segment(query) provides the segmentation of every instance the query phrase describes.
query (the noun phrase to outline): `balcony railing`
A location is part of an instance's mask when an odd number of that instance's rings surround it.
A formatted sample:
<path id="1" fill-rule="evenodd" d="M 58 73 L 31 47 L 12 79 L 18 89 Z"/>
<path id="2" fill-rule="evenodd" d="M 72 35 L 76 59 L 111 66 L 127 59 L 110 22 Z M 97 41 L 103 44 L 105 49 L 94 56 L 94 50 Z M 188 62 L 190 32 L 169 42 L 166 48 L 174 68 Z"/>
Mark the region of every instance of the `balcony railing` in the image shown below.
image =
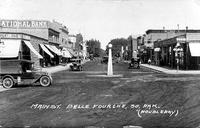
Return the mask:
<path id="1" fill-rule="evenodd" d="M 54 37 L 50 37 L 49 36 L 48 41 L 52 43 L 56 43 L 59 44 L 59 39 Z"/>

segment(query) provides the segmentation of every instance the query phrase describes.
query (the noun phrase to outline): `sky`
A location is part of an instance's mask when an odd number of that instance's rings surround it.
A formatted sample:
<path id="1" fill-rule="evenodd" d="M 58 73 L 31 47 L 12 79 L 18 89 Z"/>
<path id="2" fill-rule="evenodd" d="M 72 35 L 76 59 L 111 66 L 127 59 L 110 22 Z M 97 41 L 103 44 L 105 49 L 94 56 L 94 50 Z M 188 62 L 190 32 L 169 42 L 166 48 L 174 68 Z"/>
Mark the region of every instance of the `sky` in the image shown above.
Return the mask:
<path id="1" fill-rule="evenodd" d="M 70 34 L 82 33 L 84 40 L 95 39 L 99 40 L 101 43 L 101 47 L 105 50 L 105 46 L 113 39 L 118 38 L 126 38 L 131 35 L 136 38 L 139 35 L 145 34 L 145 31 L 149 29 L 163 29 L 164 26 L 166 30 L 167 29 L 177 29 L 179 23 L 179 29 L 185 29 L 186 25 L 190 29 L 200 29 L 200 0 L 0 0 L 0 19 L 43 20 L 48 20 L 50 21 L 55 20 L 59 22 L 68 27 Z"/>

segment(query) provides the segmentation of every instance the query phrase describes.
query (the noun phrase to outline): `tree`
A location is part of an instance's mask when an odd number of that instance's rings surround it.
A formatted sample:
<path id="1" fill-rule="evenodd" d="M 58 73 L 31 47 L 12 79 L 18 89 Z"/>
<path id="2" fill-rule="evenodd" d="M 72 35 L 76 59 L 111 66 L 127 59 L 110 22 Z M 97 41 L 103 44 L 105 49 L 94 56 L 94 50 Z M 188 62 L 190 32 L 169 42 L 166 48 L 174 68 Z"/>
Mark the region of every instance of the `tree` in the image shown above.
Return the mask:
<path id="1" fill-rule="evenodd" d="M 92 39 L 87 41 L 86 42 L 86 43 L 88 47 L 87 46 L 87 51 L 89 54 L 93 54 L 94 57 L 98 57 L 102 54 L 101 51 L 102 53 L 100 42 L 99 40 Z"/>
<path id="2" fill-rule="evenodd" d="M 130 59 L 131 57 L 130 58 L 131 52 L 131 43 L 130 36 L 129 38 L 125 39 L 127 38 L 119 38 L 113 39 L 108 43 L 112 44 L 112 55 L 117 57 L 121 57 L 120 56 L 125 58 L 126 59 Z M 123 53 L 122 55 L 122 49 L 121 51 L 122 47 L 124 52 Z M 108 51 L 107 49 L 109 48 L 106 48 L 106 51 Z"/>

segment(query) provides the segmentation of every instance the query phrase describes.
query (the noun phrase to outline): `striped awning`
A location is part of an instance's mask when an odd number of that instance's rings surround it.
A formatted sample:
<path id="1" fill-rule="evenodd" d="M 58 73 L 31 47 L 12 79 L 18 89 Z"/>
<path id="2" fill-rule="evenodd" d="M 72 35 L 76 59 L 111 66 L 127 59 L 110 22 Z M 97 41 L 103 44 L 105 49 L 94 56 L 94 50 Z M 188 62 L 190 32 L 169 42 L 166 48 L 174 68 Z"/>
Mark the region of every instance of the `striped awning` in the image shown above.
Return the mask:
<path id="1" fill-rule="evenodd" d="M 54 57 L 51 53 L 44 45 L 45 44 L 40 44 L 41 47 L 44 52 L 48 54 L 51 58 L 55 58 Z"/>
<path id="2" fill-rule="evenodd" d="M 42 59 L 43 58 L 35 49 L 29 41 L 23 41 L 29 48 L 38 58 Z"/>
<path id="3" fill-rule="evenodd" d="M 46 47 L 53 52 L 59 56 L 60 56 L 62 55 L 61 51 L 57 48 L 55 48 L 57 47 L 53 45 L 49 45 L 45 44 Z"/>

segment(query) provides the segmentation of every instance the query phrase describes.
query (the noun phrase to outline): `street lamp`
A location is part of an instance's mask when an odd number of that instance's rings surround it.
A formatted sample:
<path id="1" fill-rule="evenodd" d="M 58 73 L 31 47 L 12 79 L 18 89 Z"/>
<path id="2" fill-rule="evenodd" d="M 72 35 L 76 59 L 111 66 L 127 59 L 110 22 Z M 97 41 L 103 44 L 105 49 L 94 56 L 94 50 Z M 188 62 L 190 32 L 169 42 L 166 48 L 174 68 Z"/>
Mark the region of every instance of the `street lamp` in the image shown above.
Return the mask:
<path id="1" fill-rule="evenodd" d="M 174 49 L 172 50 L 175 51 L 175 55 L 177 64 L 177 73 L 179 69 L 180 59 L 180 54 L 183 50 L 183 49 L 180 44 L 178 41 Z"/>
<path id="2" fill-rule="evenodd" d="M 108 60 L 108 67 L 107 74 L 108 76 L 112 76 L 113 75 L 113 71 L 112 60 L 112 44 L 108 44 L 109 53 Z"/>

